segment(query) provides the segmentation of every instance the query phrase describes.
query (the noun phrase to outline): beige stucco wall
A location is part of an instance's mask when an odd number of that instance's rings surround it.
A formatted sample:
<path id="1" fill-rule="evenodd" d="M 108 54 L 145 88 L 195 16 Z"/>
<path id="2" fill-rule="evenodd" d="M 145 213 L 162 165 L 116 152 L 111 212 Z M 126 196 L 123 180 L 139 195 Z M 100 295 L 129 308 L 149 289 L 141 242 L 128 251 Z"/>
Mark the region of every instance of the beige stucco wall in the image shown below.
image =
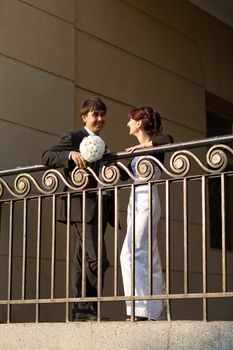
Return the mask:
<path id="1" fill-rule="evenodd" d="M 164 128 L 175 135 L 176 141 L 195 139 L 205 136 L 205 89 L 227 100 L 233 102 L 232 79 L 232 29 L 207 14 L 187 1 L 181 0 L 173 1 L 131 0 L 127 1 L 111 0 L 71 0 L 67 1 L 17 0 L 2 0 L 0 4 L 0 24 L 1 28 L 0 47 L 0 77 L 1 81 L 0 96 L 0 111 L 1 131 L 1 150 L 6 143 L 6 135 L 14 137 L 17 148 L 24 155 L 27 143 L 34 151 L 34 155 L 15 157 L 14 146 L 8 145 L 8 156 L 15 161 L 10 162 L 1 154 L 1 168 L 38 163 L 41 152 L 46 146 L 50 146 L 63 131 L 81 126 L 78 116 L 80 101 L 91 95 L 102 95 L 109 108 L 109 120 L 103 135 L 114 152 L 134 143 L 133 138 L 128 138 L 126 124 L 128 110 L 135 105 L 150 104 L 156 107 L 164 117 Z M 120 132 L 123 137 L 121 146 L 113 136 L 113 130 Z M 19 130 L 18 134 L 25 134 L 24 140 L 18 135 L 13 135 Z"/>
<path id="2" fill-rule="evenodd" d="M 174 135 L 176 141 L 194 140 L 205 137 L 206 128 L 205 115 L 205 89 L 233 103 L 233 65 L 233 29 L 225 25 L 185 0 L 48 0 L 0 0 L 0 169 L 12 168 L 19 166 L 38 164 L 43 150 L 52 145 L 63 131 L 79 128 L 81 124 L 78 111 L 81 101 L 90 96 L 97 95 L 101 96 L 109 107 L 108 119 L 103 136 L 112 151 L 122 151 L 126 146 L 135 144 L 136 140 L 128 136 L 127 124 L 127 113 L 132 106 L 147 105 L 155 106 L 162 113 L 164 130 Z M 193 251 L 200 247 L 200 221 L 195 216 L 195 200 L 191 205 L 190 237 L 193 244 Z M 172 267 L 174 271 L 174 281 L 178 281 L 182 276 L 182 255 L 172 253 Z M 175 208 L 171 216 L 175 235 L 183 231 L 182 216 Z M 190 264 L 193 280 L 202 267 L 196 257 L 192 255 Z M 124 202 L 121 213 L 123 218 L 121 240 L 123 239 L 125 227 L 124 220 L 126 206 Z M 214 259 L 220 259 L 219 252 L 210 250 L 209 253 L 214 265 Z M 164 211 L 159 230 L 164 233 Z M 162 251 L 164 243 L 162 232 L 159 236 Z M 211 268 L 213 279 L 217 272 Z M 229 254 L 229 267 L 233 257 Z M 232 287 L 232 279 L 228 283 Z"/>
<path id="3" fill-rule="evenodd" d="M 74 5 L 73 1 L 33 1 L 1 0 L 0 5 L 0 93 L 0 144 L 1 148 L 0 169 L 13 168 L 19 165 L 26 165 L 39 163 L 41 153 L 45 144 L 49 144 L 51 140 L 55 141 L 54 135 L 60 134 L 64 128 L 73 128 L 74 112 L 74 27 L 73 21 L 74 15 L 73 9 Z"/>

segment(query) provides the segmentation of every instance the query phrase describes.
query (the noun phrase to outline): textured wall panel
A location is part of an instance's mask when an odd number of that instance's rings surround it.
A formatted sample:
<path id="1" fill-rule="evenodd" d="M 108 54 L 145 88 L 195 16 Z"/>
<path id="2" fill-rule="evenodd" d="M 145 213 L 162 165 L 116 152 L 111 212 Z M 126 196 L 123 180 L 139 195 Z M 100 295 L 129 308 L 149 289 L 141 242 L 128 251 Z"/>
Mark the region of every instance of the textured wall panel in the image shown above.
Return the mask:
<path id="1" fill-rule="evenodd" d="M 196 84 L 181 78 L 167 71 L 120 50 L 114 47 L 81 32 L 77 32 L 77 66 L 77 85 L 83 88 L 98 92 L 102 94 L 113 98 L 130 105 L 156 105 L 158 109 L 163 111 L 163 115 L 172 120 L 177 121 L 187 126 L 193 127 L 195 122 L 195 128 L 203 133 L 205 126 L 205 118 L 204 91 L 200 86 Z"/>
<path id="2" fill-rule="evenodd" d="M 54 144 L 57 138 L 53 136 L 49 135 L 45 135 L 41 133 L 28 129 L 16 126 L 10 124 L 4 123 L 0 121 L 0 149 L 2 150 L 0 153 L 0 169 L 3 170 L 8 169 L 12 169 L 19 166 L 26 166 L 31 165 L 40 164 L 41 155 L 43 151 L 49 147 Z"/>
<path id="3" fill-rule="evenodd" d="M 60 134 L 65 128 L 73 128 L 73 102 L 74 96 L 73 87 L 73 83 L 53 75 L 41 71 L 32 67 L 26 65 L 0 56 L 0 118 L 5 120 L 48 132 Z"/>
<path id="4" fill-rule="evenodd" d="M 0 53 L 4 55 L 9 56 L 29 64 L 73 80 L 74 72 L 74 30 L 73 25 L 41 11 L 17 0 L 1 0 L 0 5 Z"/>
<path id="5" fill-rule="evenodd" d="M 233 29 L 216 20 L 205 12 L 199 8 L 185 0 L 176 0 L 175 5 L 173 0 L 143 0 L 127 0 L 128 3 L 154 18 L 158 19 L 169 26 L 193 39 L 197 45 L 199 53 L 202 73 L 205 89 L 233 102 L 232 91 L 228 85 L 233 80 L 228 78 L 228 72 L 232 72 L 232 61 L 233 49 L 232 45 Z M 213 30 L 213 20 L 215 28 Z M 223 56 L 221 52 L 225 52 Z M 223 78 L 223 85 L 221 81 Z"/>
<path id="6" fill-rule="evenodd" d="M 71 22 L 74 22 L 74 4 L 75 0 L 24 0 L 24 2 L 25 2 L 41 9 L 55 15 L 64 19 Z"/>
<path id="7" fill-rule="evenodd" d="M 228 27 L 225 25 L 214 19 L 211 19 L 211 27 L 214 39 L 213 43 L 215 55 L 214 53 L 214 59 L 216 63 L 217 69 L 219 76 L 220 96 L 233 103 L 233 83 L 232 85 L 233 79 L 233 28 Z"/>
<path id="8" fill-rule="evenodd" d="M 76 25 L 80 29 L 134 54 L 180 75 L 197 82 L 202 83 L 200 60 L 198 48 L 195 42 L 192 38 L 188 38 L 185 33 L 179 33 L 174 29 L 124 2 L 115 0 L 101 0 L 97 1 L 89 0 L 79 0 L 77 3 L 77 21 Z"/>

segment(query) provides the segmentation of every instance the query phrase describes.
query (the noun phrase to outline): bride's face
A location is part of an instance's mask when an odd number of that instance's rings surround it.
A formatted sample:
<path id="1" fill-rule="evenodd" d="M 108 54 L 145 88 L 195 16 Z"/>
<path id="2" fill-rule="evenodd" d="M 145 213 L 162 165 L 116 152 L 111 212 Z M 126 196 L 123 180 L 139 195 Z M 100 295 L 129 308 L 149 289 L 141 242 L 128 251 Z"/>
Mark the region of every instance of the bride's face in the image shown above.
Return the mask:
<path id="1" fill-rule="evenodd" d="M 127 124 L 127 125 L 129 128 L 129 133 L 130 135 L 134 135 L 138 132 L 139 128 L 139 122 L 131 118 L 130 118 Z"/>

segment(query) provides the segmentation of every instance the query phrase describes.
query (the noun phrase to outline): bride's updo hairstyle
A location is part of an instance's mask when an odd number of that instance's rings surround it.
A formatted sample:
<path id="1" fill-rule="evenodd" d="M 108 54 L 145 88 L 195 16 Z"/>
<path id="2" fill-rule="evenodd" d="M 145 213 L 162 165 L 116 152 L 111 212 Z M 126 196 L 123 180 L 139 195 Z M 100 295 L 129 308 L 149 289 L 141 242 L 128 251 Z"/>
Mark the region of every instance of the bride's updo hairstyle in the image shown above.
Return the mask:
<path id="1" fill-rule="evenodd" d="M 161 117 L 159 113 L 155 111 L 152 107 L 146 106 L 145 107 L 135 108 L 131 110 L 128 114 L 129 119 L 133 119 L 136 121 L 142 120 L 142 126 L 143 128 L 150 136 L 156 133 L 158 133 L 162 131 L 161 121 Z"/>

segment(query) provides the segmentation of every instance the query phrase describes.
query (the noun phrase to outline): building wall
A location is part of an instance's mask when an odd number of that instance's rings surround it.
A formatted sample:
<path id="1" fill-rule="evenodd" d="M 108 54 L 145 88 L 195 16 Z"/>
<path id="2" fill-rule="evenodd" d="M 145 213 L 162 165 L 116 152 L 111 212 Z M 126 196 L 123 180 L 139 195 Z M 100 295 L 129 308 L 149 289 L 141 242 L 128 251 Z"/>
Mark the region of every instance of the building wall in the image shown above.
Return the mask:
<path id="1" fill-rule="evenodd" d="M 205 89 L 231 102 L 233 101 L 232 74 L 232 61 L 233 56 L 232 37 L 233 30 L 188 2 L 183 0 L 172 1 L 110 0 L 66 0 L 51 0 L 47 2 L 40 0 L 0 0 L 0 25 L 1 29 L 0 44 L 0 95 L 1 151 L 7 143 L 7 157 L 3 150 L 0 154 L 0 169 L 12 168 L 19 165 L 31 165 L 39 162 L 41 153 L 46 146 L 50 146 L 63 131 L 78 127 L 82 124 L 78 117 L 80 102 L 89 95 L 102 95 L 109 108 L 108 124 L 103 134 L 112 151 L 122 150 L 126 146 L 136 141 L 128 136 L 126 125 L 128 110 L 135 105 L 150 104 L 157 107 L 164 118 L 164 129 L 172 133 L 177 141 L 196 139 L 205 135 Z M 122 134 L 121 146 L 117 139 L 112 137 L 116 131 Z M 8 143 L 8 139 L 14 139 L 13 145 Z M 30 153 L 27 147 L 30 143 Z"/>
<path id="2" fill-rule="evenodd" d="M 0 5 L 0 105 L 0 169 L 12 168 L 19 166 L 39 163 L 41 153 L 45 145 L 56 140 L 55 136 L 61 133 L 64 128 L 72 128 L 74 120 L 74 6 L 73 0 L 62 1 L 35 1 L 1 0 Z"/>
<path id="3" fill-rule="evenodd" d="M 98 95 L 102 97 L 108 106 L 108 121 L 102 135 L 112 151 L 119 151 L 136 143 L 136 139 L 130 138 L 126 127 L 128 110 L 134 106 L 145 105 L 155 106 L 162 115 L 164 130 L 172 134 L 177 142 L 197 139 L 205 137 L 206 130 L 205 113 L 205 91 L 207 90 L 233 103 L 233 68 L 233 29 L 225 25 L 185 0 L 72 0 L 0 0 L 0 169 L 4 169 L 35 164 L 39 164 L 42 151 L 56 142 L 57 138 L 63 131 L 79 128 L 81 124 L 79 117 L 79 109 L 81 101 L 89 96 Z M 193 243 L 193 251 L 200 248 L 200 220 L 195 215 L 195 203 L 200 203 L 197 195 L 191 202 L 191 211 L 190 236 Z M 182 231 L 182 217 L 175 207 L 172 216 L 175 240 Z M 177 258 L 179 251 L 173 258 L 174 281 L 178 281 L 182 276 L 182 260 Z M 200 271 L 201 266 L 196 257 L 191 256 L 191 275 L 195 278 Z M 125 225 L 124 221 L 127 199 L 125 195 L 120 213 L 123 217 L 121 240 L 124 236 Z M 216 259 L 220 259 L 219 252 L 210 250 L 210 256 L 213 261 L 211 269 L 216 278 L 214 267 Z M 164 212 L 159 226 L 163 232 Z M 161 233 L 159 237 L 162 250 L 164 241 Z M 110 237 L 107 245 L 111 246 Z"/>

